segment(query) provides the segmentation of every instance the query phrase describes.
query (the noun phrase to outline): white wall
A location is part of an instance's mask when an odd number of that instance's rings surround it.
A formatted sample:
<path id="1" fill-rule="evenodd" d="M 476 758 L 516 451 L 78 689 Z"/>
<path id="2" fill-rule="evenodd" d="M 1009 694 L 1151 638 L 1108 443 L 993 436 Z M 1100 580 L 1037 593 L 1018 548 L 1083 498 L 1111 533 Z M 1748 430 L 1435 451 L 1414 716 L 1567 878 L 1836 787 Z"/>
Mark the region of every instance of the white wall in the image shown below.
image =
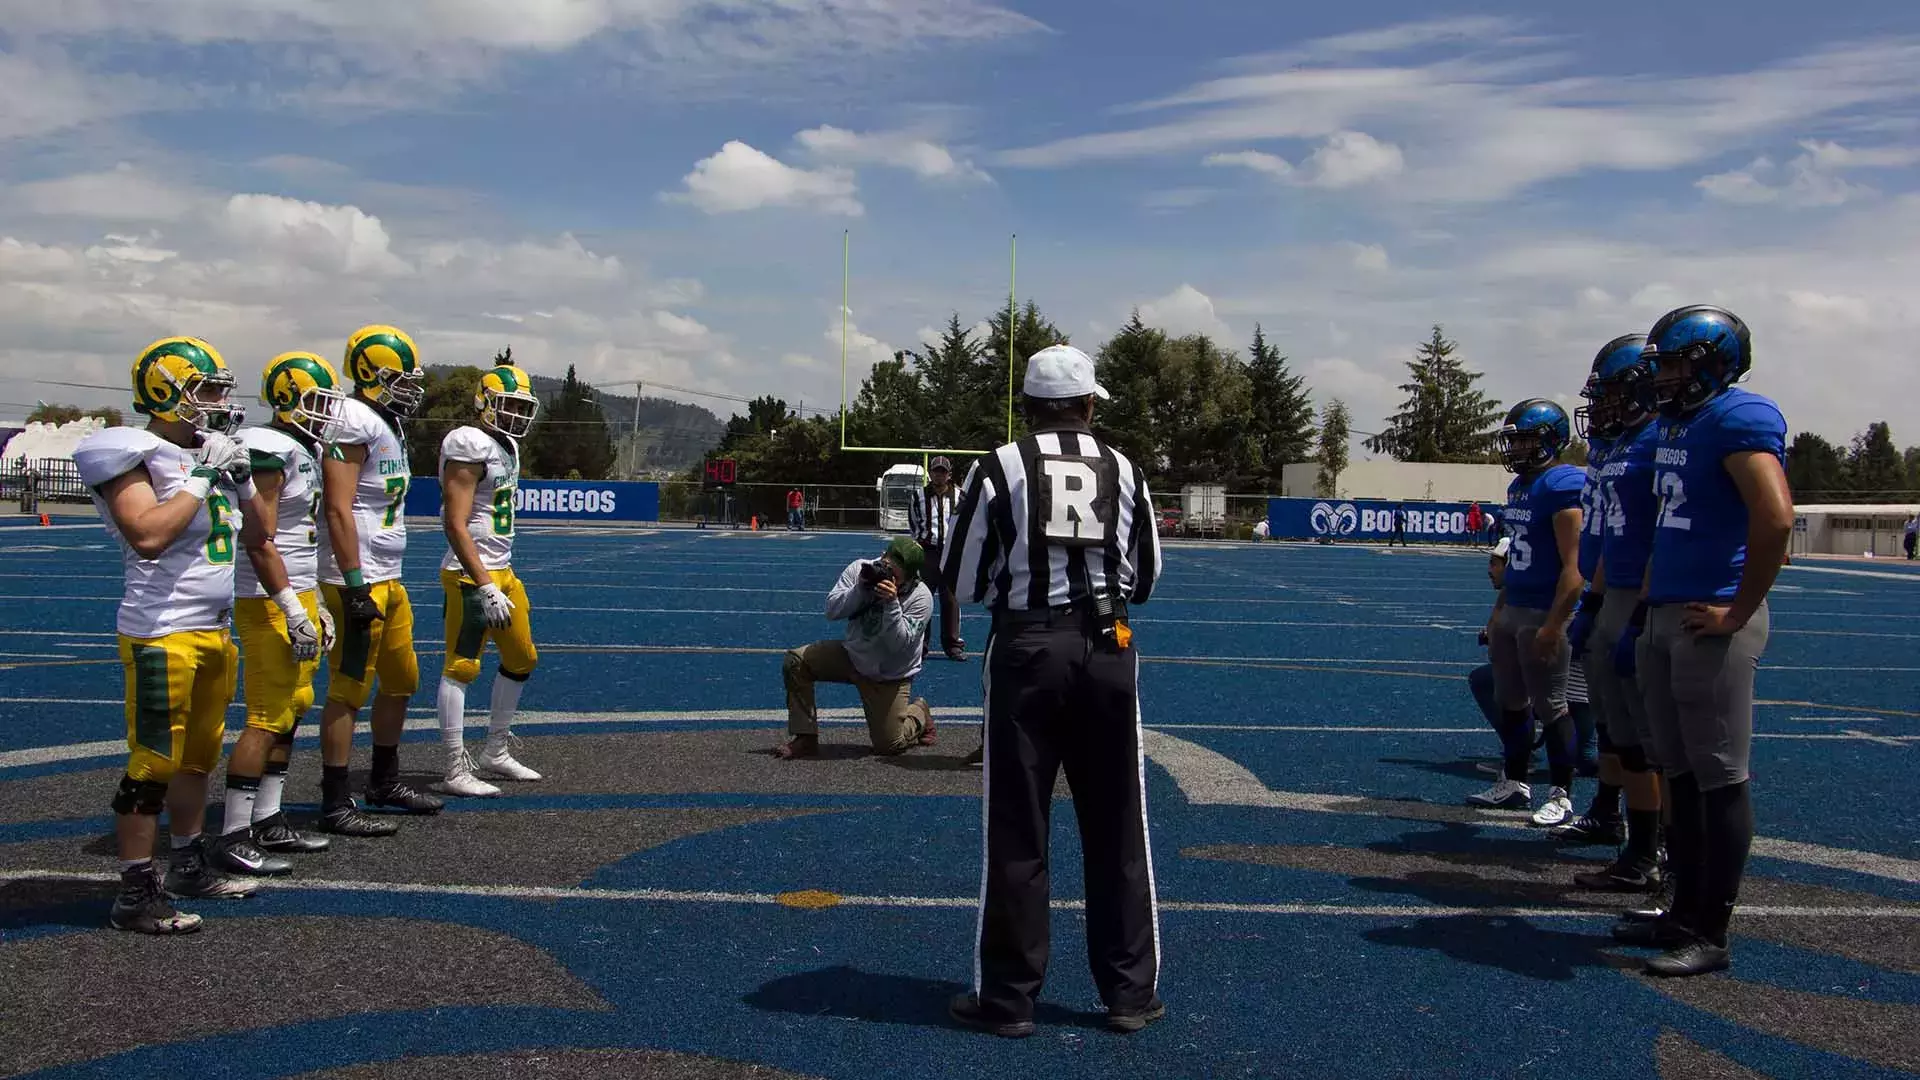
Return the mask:
<path id="1" fill-rule="evenodd" d="M 24 458 L 37 459 L 68 459 L 84 436 L 106 427 L 105 422 L 91 417 L 56 425 L 37 422 L 29 424 L 6 444 L 2 460 L 10 465 Z"/>
<path id="2" fill-rule="evenodd" d="M 1499 465 L 1406 463 L 1389 460 L 1354 462 L 1339 476 L 1336 497 L 1350 499 L 1367 498 L 1503 504 L 1512 474 Z M 1320 465 L 1312 462 L 1285 465 L 1282 472 L 1282 496 L 1314 498 Z"/>

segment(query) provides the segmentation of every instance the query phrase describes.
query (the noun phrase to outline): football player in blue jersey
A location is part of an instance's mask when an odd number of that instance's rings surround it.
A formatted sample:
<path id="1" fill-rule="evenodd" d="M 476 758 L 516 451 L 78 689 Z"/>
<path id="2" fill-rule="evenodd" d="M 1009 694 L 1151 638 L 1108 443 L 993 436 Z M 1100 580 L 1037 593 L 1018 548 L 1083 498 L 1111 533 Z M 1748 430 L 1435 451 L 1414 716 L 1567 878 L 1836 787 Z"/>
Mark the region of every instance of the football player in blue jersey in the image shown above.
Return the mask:
<path id="1" fill-rule="evenodd" d="M 1768 594 L 1784 561 L 1795 518 L 1784 468 L 1786 423 L 1774 401 L 1734 386 L 1752 367 L 1751 331 L 1738 317 L 1722 308 L 1697 304 L 1664 315 L 1647 334 L 1643 403 L 1659 413 L 1653 475 L 1658 500 L 1642 610 L 1637 610 L 1627 634 L 1651 729 L 1653 754 L 1663 770 L 1669 804 L 1668 847 L 1675 892 L 1669 909 L 1654 920 L 1615 925 L 1617 940 L 1668 949 L 1647 963 L 1651 975 L 1688 976 L 1726 969 L 1730 962 L 1727 933 L 1753 835 L 1754 817 L 1748 789 L 1755 673 L 1769 633 Z"/>
<path id="2" fill-rule="evenodd" d="M 1612 658 L 1638 604 L 1654 527 L 1653 459 L 1658 433 L 1651 411 L 1640 399 L 1639 385 L 1647 376 L 1642 354 L 1646 336 L 1636 334 L 1614 339 L 1597 356 L 1585 395 L 1589 404 L 1576 412 L 1576 420 L 1597 440 L 1609 440 L 1612 448 L 1597 473 L 1603 547 L 1570 637 L 1581 637 L 1580 622 L 1591 620 L 1591 639 L 1584 658 L 1603 740 L 1601 795 L 1611 803 L 1624 790 L 1627 807 L 1626 845 L 1613 864 L 1603 870 L 1575 875 L 1574 882 L 1583 887 L 1611 891 L 1650 889 L 1661 884 L 1658 874 L 1660 788 L 1644 748 L 1651 738 L 1642 697 L 1631 671 L 1620 673 Z"/>
<path id="3" fill-rule="evenodd" d="M 1571 423 L 1566 411 L 1550 400 L 1535 398 L 1514 405 L 1497 437 L 1505 465 L 1516 474 L 1508 490 L 1506 520 L 1511 541 L 1505 578 L 1490 627 L 1489 648 L 1502 715 L 1500 733 L 1506 757 L 1506 775 L 1489 789 L 1469 797 L 1469 803 L 1494 808 L 1529 808 L 1533 795 L 1526 780 L 1535 717 L 1544 726 L 1552 789 L 1533 821 L 1546 827 L 1561 824 L 1572 814 L 1571 793 L 1577 752 L 1566 687 L 1570 652 L 1566 632 L 1583 583 L 1578 566 L 1583 469 L 1557 462 L 1572 440 Z"/>

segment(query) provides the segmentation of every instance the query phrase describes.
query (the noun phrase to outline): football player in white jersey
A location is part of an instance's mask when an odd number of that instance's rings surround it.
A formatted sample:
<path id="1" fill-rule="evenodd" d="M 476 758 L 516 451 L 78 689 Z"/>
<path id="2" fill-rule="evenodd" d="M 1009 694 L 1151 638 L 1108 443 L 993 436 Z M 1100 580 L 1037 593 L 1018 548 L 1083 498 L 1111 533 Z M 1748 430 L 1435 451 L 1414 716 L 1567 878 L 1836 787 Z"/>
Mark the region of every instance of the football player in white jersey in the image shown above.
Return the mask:
<path id="1" fill-rule="evenodd" d="M 461 796 L 496 796 L 500 789 L 480 777 L 463 741 L 466 690 L 479 673 L 486 640 L 493 639 L 501 659 L 492 688 L 489 735 L 476 766 L 487 777 L 520 781 L 540 780 L 540 774 L 513 759 L 509 745 L 510 727 L 524 686 L 537 664 L 525 590 L 511 568 L 514 528 L 514 498 L 520 471 L 519 441 L 531 428 L 539 405 L 526 372 L 510 363 L 510 350 L 482 378 L 474 399 L 480 426 L 458 426 L 443 439 L 440 455 L 443 525 L 449 549 L 440 568 L 445 600 L 446 657 L 438 694 L 438 712 L 448 760 L 445 779 L 434 790 Z"/>
<path id="2" fill-rule="evenodd" d="M 328 840 L 294 831 L 280 807 L 296 726 L 314 703 L 313 681 L 321 654 L 330 648 L 335 632 L 330 615 L 318 602 L 317 510 L 321 499 L 318 453 L 334 434 L 344 396 L 335 370 L 321 356 L 291 351 L 270 360 L 262 379 L 260 399 L 273 410 L 270 424 L 242 429 L 235 437 L 249 455 L 251 473 L 260 497 L 257 517 L 267 541 L 248 551 L 249 559 L 236 565 L 235 629 L 244 653 L 243 679 L 247 721 L 227 763 L 224 834 L 212 857 L 222 870 L 235 874 L 268 875 L 288 873 L 293 864 L 273 853 L 325 851 Z"/>
<path id="3" fill-rule="evenodd" d="M 411 477 L 402 423 L 424 399 L 425 378 L 413 340 L 395 327 L 370 324 L 350 336 L 343 365 L 355 391 L 342 402 L 339 423 L 322 462 L 324 513 L 320 520 L 320 577 L 324 599 L 339 632 L 329 658 L 329 688 L 322 716 L 323 796 L 321 829 L 351 836 L 390 835 L 396 825 L 358 812 L 348 789 L 348 763 L 356 715 L 379 684 L 372 708 L 373 757 L 367 796 L 371 804 L 424 815 L 440 812 L 443 800 L 413 789 L 400 780 L 398 750 L 409 700 L 417 688 L 418 666 L 413 640 L 413 612 L 401 577 L 406 538 L 404 503 Z"/>
<path id="4" fill-rule="evenodd" d="M 125 582 L 116 622 L 124 682 L 129 761 L 112 803 L 122 883 L 109 918 L 115 928 L 151 934 L 189 933 L 200 929 L 200 916 L 175 910 L 168 898 L 243 898 L 253 887 L 221 875 L 209 862 L 202 832 L 209 776 L 222 754 L 226 707 L 232 698 L 239 657 L 229 632 L 241 504 L 254 496 L 245 452 L 223 432 L 238 424 L 229 397 L 235 380 L 218 352 L 202 339 L 173 336 L 148 345 L 132 367 L 134 409 L 150 418 L 146 428 L 112 427 L 88 435 L 73 452 L 78 471 L 123 555 Z M 154 863 L 158 814 L 168 810 L 173 852 L 164 884 Z"/>

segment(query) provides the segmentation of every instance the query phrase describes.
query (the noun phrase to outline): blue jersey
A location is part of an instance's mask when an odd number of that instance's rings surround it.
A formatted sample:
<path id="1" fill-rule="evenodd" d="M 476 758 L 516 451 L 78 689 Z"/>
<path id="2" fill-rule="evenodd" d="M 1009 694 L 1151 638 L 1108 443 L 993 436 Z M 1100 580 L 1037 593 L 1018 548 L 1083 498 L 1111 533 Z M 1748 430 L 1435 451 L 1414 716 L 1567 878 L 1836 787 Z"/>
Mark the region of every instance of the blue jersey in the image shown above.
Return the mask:
<path id="1" fill-rule="evenodd" d="M 1580 498 L 1580 507 L 1582 511 L 1582 529 L 1578 552 L 1578 564 L 1583 579 L 1591 582 L 1601 559 L 1604 545 L 1605 495 L 1601 482 L 1601 471 L 1614 444 L 1609 440 L 1595 438 L 1590 441 L 1588 462 Z"/>
<path id="2" fill-rule="evenodd" d="M 1659 424 L 1647 421 L 1615 443 L 1601 471 L 1605 516 L 1604 562 L 1608 588 L 1639 588 L 1653 547 L 1654 524 L 1659 505 L 1654 490 L 1654 457 L 1659 438 Z"/>
<path id="3" fill-rule="evenodd" d="M 1776 404 L 1765 397 L 1736 388 L 1715 397 L 1686 418 L 1661 421 L 1655 457 L 1655 494 L 1659 498 L 1648 592 L 1649 603 L 1728 600 L 1735 594 L 1744 569 L 1750 515 L 1724 462 L 1732 454 L 1748 451 L 1770 453 L 1784 463 L 1786 424 Z"/>
<path id="4" fill-rule="evenodd" d="M 1560 511 L 1579 508 L 1585 473 L 1579 466 L 1563 464 L 1529 475 L 1518 476 L 1509 486 L 1506 515 L 1508 531 L 1512 539 L 1505 575 L 1505 603 L 1510 606 L 1545 610 L 1552 606 L 1562 566 L 1553 520 Z"/>

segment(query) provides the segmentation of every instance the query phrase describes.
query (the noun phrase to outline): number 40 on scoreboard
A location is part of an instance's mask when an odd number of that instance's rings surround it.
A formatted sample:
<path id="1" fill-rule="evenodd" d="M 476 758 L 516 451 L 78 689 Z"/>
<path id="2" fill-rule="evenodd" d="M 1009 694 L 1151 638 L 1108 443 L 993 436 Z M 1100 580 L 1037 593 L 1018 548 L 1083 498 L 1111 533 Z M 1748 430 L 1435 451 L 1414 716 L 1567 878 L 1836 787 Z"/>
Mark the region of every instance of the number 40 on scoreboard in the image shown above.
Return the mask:
<path id="1" fill-rule="evenodd" d="M 705 462 L 705 482 L 708 487 L 731 487 L 737 482 L 737 468 L 735 458 L 707 458 Z"/>

